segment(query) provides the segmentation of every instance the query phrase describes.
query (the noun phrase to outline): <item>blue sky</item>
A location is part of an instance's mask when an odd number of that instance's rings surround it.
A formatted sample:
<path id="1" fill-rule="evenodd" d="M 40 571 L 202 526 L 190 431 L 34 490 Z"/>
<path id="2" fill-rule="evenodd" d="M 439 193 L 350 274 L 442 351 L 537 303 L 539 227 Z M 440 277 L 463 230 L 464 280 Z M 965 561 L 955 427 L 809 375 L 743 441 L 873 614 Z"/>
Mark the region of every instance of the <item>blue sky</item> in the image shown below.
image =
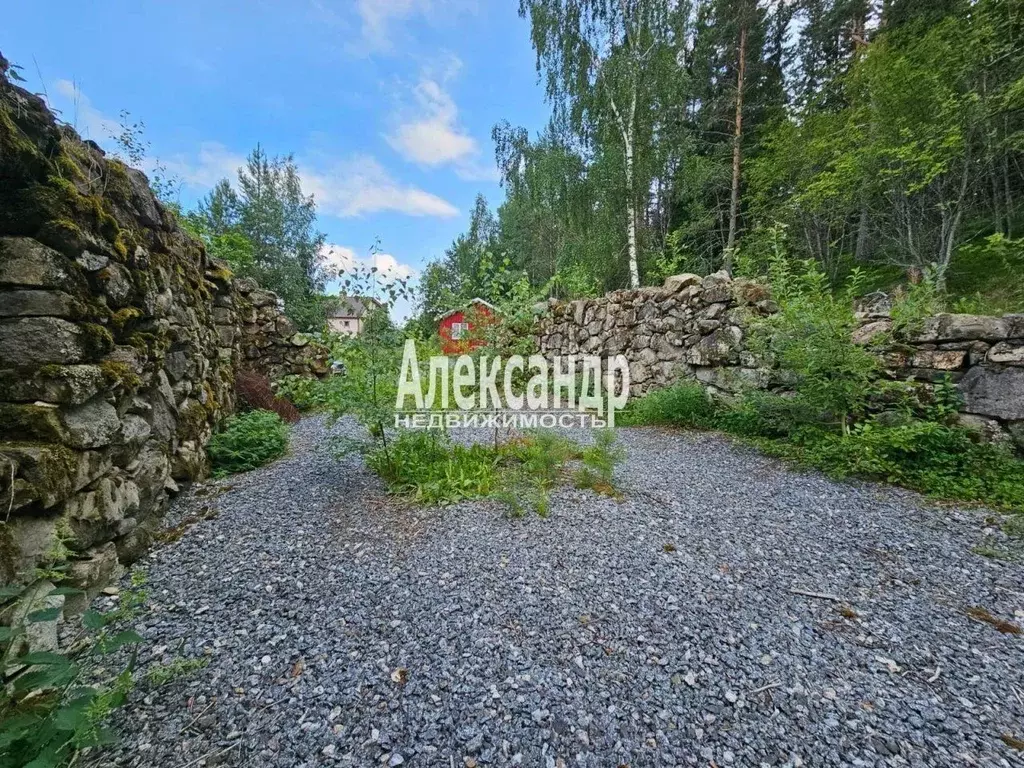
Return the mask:
<path id="1" fill-rule="evenodd" d="M 181 203 L 190 208 L 219 178 L 230 176 L 258 141 L 272 154 L 295 153 L 306 191 L 317 196 L 321 227 L 332 245 L 336 264 L 363 260 L 377 237 L 383 252 L 377 264 L 413 276 L 465 229 L 475 194 L 482 191 L 493 205 L 501 200 L 489 131 L 502 118 L 536 131 L 546 122 L 547 109 L 537 80 L 527 21 L 518 17 L 514 0 L 303 0 L 132 2 L 50 2 L 5 3 L 0 52 L 21 67 L 29 88 L 41 93 L 86 137 L 108 147 L 122 109 L 143 122 L 153 158 L 182 180 Z"/>

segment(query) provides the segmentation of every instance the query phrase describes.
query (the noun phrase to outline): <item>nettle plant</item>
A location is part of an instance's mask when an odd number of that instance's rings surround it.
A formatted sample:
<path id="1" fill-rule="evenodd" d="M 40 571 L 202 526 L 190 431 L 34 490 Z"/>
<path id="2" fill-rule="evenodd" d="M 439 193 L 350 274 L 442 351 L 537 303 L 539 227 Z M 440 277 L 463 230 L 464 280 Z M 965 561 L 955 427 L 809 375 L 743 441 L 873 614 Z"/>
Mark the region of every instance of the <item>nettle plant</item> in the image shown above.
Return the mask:
<path id="1" fill-rule="evenodd" d="M 0 654 L 4 686 L 0 692 L 0 765 L 51 768 L 75 764 L 86 750 L 112 743 L 115 736 L 103 725 L 113 710 L 123 704 L 132 688 L 137 646 L 143 640 L 135 631 L 116 628 L 136 617 L 146 600 L 144 571 L 134 572 L 130 587 L 121 592 L 119 609 L 105 613 L 89 609 L 82 615 L 80 631 L 66 643 L 67 653 L 33 649 L 62 614 L 60 597 L 82 596 L 81 590 L 51 585 L 49 581 L 38 581 L 29 587 L 9 586 L 0 588 L 0 612 L 6 625 L 0 628 Z M 122 659 L 124 648 L 130 651 L 127 663 L 117 672 L 102 657 Z M 60 571 L 59 567 L 48 572 L 53 577 Z"/>

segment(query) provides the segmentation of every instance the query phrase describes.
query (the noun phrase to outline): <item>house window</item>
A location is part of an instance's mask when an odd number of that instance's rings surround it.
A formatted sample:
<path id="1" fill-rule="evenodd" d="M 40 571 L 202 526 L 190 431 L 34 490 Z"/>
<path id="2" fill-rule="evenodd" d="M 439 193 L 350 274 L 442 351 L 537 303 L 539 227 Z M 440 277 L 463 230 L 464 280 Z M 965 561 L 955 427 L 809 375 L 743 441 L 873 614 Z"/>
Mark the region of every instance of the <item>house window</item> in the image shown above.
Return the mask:
<path id="1" fill-rule="evenodd" d="M 350 321 L 348 320 L 344 320 L 343 323 L 345 328 L 349 328 L 350 326 Z"/>
<path id="2" fill-rule="evenodd" d="M 466 332 L 467 334 L 469 330 L 469 324 L 465 322 L 454 322 L 451 327 L 451 338 L 456 341 L 461 340 Z"/>

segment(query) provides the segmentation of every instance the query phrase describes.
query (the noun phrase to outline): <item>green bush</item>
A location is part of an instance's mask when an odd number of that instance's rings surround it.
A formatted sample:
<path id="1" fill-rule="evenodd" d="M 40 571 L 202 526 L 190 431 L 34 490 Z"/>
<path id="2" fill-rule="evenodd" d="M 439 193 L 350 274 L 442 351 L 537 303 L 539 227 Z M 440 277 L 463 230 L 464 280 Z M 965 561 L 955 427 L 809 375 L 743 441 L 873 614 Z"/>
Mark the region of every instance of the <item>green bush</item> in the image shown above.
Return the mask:
<path id="1" fill-rule="evenodd" d="M 715 426 L 724 431 L 744 437 L 780 438 L 789 436 L 799 428 L 819 421 L 819 415 L 800 396 L 784 396 L 772 393 L 754 391 L 746 394 L 734 407 L 722 409 L 715 417 Z"/>
<path id="2" fill-rule="evenodd" d="M 863 275 L 855 269 L 842 292 L 833 292 L 827 277 L 812 260 L 796 265 L 781 254 L 770 259 L 770 276 L 773 296 L 781 308 L 779 312 L 764 319 L 754 326 L 751 340 L 753 349 L 763 360 L 774 360 L 787 373 L 797 392 L 809 407 L 830 417 L 845 433 L 853 421 L 864 414 L 872 385 L 879 371 L 879 361 L 868 351 L 852 342 L 852 332 L 860 325 L 853 312 L 853 301 L 863 284 Z"/>
<path id="3" fill-rule="evenodd" d="M 628 425 L 659 425 L 678 426 L 702 429 L 713 427 L 716 413 L 716 407 L 703 386 L 695 381 L 684 381 L 672 386 L 651 392 L 641 398 L 630 401 L 620 417 L 621 423 Z"/>
<path id="4" fill-rule="evenodd" d="M 614 469 L 626 459 L 625 449 L 616 444 L 615 432 L 611 428 L 596 432 L 594 444 L 584 449 L 581 456 L 583 465 L 575 474 L 574 479 L 577 488 L 588 488 L 604 495 L 618 497 L 614 482 Z"/>
<path id="5" fill-rule="evenodd" d="M 212 436 L 207 451 L 212 463 L 215 477 L 255 469 L 284 454 L 288 444 L 288 425 L 275 413 L 263 410 L 253 410 L 229 418 L 221 431 Z"/>
<path id="6" fill-rule="evenodd" d="M 278 396 L 289 401 L 301 411 L 311 411 L 323 408 L 326 404 L 324 393 L 325 387 L 321 380 L 308 376 L 288 375 L 274 382 L 274 389 Z"/>
<path id="7" fill-rule="evenodd" d="M 974 434 L 964 429 L 926 421 L 915 421 L 895 426 L 888 426 L 873 420 L 855 426 L 846 436 L 814 430 L 800 433 L 798 441 L 785 454 L 801 463 L 821 470 L 834 477 L 856 477 L 886 481 L 941 498 L 985 503 L 1000 508 L 1024 511 L 1024 462 L 999 446 L 976 443 Z"/>
<path id="8" fill-rule="evenodd" d="M 512 458 L 520 463 L 526 474 L 535 479 L 542 488 L 550 489 L 557 483 L 562 467 L 567 460 L 581 457 L 579 447 L 569 439 L 555 431 L 547 429 L 530 430 L 522 439 L 508 443 L 507 450 Z"/>
<path id="9" fill-rule="evenodd" d="M 387 484 L 392 493 L 409 496 L 420 502 L 435 504 L 447 504 L 474 498 L 491 498 L 502 502 L 513 516 L 521 516 L 531 510 L 546 517 L 550 506 L 549 494 L 563 476 L 565 463 L 573 459 L 583 459 L 585 469 L 595 478 L 595 483 L 586 485 L 602 492 L 610 488 L 613 469 L 624 457 L 624 452 L 614 445 L 614 433 L 609 430 L 597 434 L 595 445 L 582 451 L 576 444 L 552 430 L 535 430 L 505 443 L 464 445 L 454 442 L 445 434 L 427 430 L 400 430 L 392 436 L 374 445 L 366 454 L 367 463 Z"/>

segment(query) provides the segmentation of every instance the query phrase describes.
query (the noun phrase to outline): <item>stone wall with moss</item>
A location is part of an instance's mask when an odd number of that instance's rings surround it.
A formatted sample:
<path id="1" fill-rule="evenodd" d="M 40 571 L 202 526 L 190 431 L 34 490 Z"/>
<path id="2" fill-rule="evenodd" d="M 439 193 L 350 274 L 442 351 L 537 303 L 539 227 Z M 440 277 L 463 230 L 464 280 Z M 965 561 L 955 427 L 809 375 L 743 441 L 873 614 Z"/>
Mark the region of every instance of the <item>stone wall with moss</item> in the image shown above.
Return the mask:
<path id="1" fill-rule="evenodd" d="M 589 354 L 604 356 L 623 354 L 629 362 L 632 397 L 687 378 L 697 380 L 721 397 L 730 397 L 750 389 L 786 390 L 786 378 L 753 354 L 748 343 L 751 322 L 778 310 L 765 286 L 721 272 L 704 277 L 690 274 L 671 276 L 662 288 L 617 291 L 600 298 L 552 303 L 538 323 L 538 346 L 547 357 Z M 892 341 L 893 324 L 885 308 L 860 312 L 861 324 L 853 339 L 879 353 L 885 375 L 924 390 L 947 378 L 957 386 L 963 398 L 962 422 L 991 440 L 1011 442 L 1024 452 L 1024 314 L 999 317 L 947 314 L 926 318 L 911 337 L 898 343 Z"/>
<path id="2" fill-rule="evenodd" d="M 324 350 L 308 343 L 279 309 L 277 297 L 247 280 L 236 279 L 178 226 L 175 216 L 156 200 L 146 178 L 58 122 L 40 98 L 13 85 L 5 76 L 6 63 L 0 56 L 0 582 L 31 581 L 59 563 L 67 568 L 72 583 L 95 592 L 147 547 L 166 503 L 184 481 L 203 476 L 208 469 L 205 447 L 217 423 L 234 409 L 233 384 L 236 370 L 243 366 L 275 377 L 287 373 L 324 373 Z"/>

